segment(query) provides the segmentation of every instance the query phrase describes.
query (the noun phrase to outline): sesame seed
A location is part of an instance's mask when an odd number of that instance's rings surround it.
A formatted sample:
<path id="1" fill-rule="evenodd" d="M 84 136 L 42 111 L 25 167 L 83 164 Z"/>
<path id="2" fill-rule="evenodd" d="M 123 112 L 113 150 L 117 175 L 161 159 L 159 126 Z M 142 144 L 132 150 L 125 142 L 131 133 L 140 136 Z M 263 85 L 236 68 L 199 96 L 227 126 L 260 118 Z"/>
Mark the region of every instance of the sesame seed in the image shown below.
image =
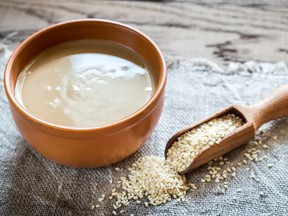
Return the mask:
<path id="1" fill-rule="evenodd" d="M 268 169 L 269 168 L 271 168 L 275 165 L 271 164 L 267 164 Z"/>

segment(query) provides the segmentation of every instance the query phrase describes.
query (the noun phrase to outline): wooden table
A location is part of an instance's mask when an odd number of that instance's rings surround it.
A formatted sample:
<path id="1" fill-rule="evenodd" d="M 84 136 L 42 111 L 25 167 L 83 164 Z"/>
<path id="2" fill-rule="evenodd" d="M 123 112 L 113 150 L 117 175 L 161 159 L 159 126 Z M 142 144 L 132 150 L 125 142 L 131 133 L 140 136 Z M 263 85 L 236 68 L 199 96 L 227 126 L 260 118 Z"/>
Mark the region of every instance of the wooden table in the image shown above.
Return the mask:
<path id="1" fill-rule="evenodd" d="M 128 1 L 62 0 L 0 0 L 0 42 L 14 46 L 33 32 L 51 24 L 66 20 L 82 18 L 101 18 L 119 21 L 138 28 L 152 38 L 159 46 L 165 55 L 181 56 L 194 58 L 199 57 L 207 58 L 220 64 L 231 61 L 246 61 L 250 60 L 274 62 L 279 61 L 288 62 L 288 1 L 254 0 L 245 0 L 241 1 L 235 0 L 228 1 L 222 0 L 197 0 L 163 1 Z"/>

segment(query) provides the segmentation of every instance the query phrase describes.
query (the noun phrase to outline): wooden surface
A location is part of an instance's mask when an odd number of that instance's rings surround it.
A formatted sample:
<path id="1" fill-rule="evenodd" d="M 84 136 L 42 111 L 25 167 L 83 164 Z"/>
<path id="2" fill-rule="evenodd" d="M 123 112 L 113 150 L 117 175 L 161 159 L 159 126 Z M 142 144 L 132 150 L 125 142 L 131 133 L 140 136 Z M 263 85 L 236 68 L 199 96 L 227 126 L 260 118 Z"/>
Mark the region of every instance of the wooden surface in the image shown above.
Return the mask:
<path id="1" fill-rule="evenodd" d="M 32 33 L 48 25 L 69 19 L 86 18 L 104 18 L 122 22 L 138 28 L 152 38 L 159 46 L 165 55 L 171 55 L 189 57 L 204 57 L 221 64 L 231 61 L 244 61 L 251 60 L 272 62 L 279 61 L 288 62 L 288 1 L 266 1 L 246 0 L 240 1 L 236 0 L 226 1 L 215 0 L 153 1 L 122 1 L 66 0 L 0 0 L 0 42 L 8 44 L 13 47 Z"/>

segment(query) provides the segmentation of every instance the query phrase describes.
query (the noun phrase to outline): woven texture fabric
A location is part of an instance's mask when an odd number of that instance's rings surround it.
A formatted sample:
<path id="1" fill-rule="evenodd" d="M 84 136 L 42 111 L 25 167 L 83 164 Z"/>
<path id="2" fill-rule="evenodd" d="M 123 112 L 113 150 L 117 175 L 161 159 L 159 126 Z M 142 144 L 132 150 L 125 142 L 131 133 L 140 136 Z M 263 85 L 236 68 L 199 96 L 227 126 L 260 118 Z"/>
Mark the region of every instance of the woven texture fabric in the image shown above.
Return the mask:
<path id="1" fill-rule="evenodd" d="M 284 63 L 275 64 L 248 62 L 244 64 L 238 63 L 231 63 L 226 69 L 222 69 L 215 64 L 203 59 L 187 59 L 171 57 L 167 57 L 169 70 L 164 109 L 160 120 L 153 134 L 142 148 L 135 154 L 123 161 L 111 166 L 97 169 L 73 169 L 57 165 L 33 151 L 16 129 L 10 113 L 7 99 L 5 95 L 3 84 L 3 72 L 5 63 L 10 54 L 9 50 L 0 45 L 0 174 L 0 215 L 111 215 L 113 209 L 111 200 L 105 199 L 101 204 L 100 208 L 91 209 L 92 205 L 98 204 L 98 199 L 104 192 L 107 197 L 109 190 L 120 185 L 108 183 L 111 178 L 115 182 L 127 174 L 128 167 L 141 156 L 153 154 L 163 156 L 165 144 L 172 135 L 182 128 L 192 124 L 232 104 L 250 104 L 261 98 L 275 88 L 288 82 L 288 71 Z M 263 141 L 270 149 L 261 149 L 260 156 L 268 156 L 262 161 L 257 163 L 248 161 L 237 168 L 236 176 L 227 180 L 228 188 L 223 195 L 219 191 L 223 183 L 202 183 L 201 179 L 207 174 L 207 165 L 200 168 L 187 176 L 188 180 L 193 182 L 197 185 L 198 189 L 194 191 L 189 191 L 184 201 L 173 200 L 165 205 L 152 207 L 145 207 L 143 202 L 140 204 L 132 203 L 122 209 L 126 211 L 121 215 L 210 215 L 288 215 L 288 183 L 287 178 L 288 156 L 288 118 L 283 118 L 267 124 L 261 128 L 268 137 Z M 243 154 L 255 144 L 250 143 L 226 155 L 231 163 L 236 164 L 245 160 Z M 257 176 L 258 182 L 250 177 L 252 172 Z M 123 168 L 123 171 L 116 171 L 115 167 Z M 268 168 L 267 164 L 274 164 L 272 168 Z"/>

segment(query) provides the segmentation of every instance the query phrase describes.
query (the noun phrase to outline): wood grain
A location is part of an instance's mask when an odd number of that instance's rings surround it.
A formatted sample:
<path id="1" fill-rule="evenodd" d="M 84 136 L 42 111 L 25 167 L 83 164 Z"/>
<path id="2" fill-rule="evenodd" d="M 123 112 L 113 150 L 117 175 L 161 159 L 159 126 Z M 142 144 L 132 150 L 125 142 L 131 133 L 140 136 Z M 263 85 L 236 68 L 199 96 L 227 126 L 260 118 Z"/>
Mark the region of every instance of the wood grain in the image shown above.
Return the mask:
<path id="1" fill-rule="evenodd" d="M 13 47 L 32 33 L 51 24 L 66 20 L 82 18 L 100 18 L 116 20 L 138 28 L 152 38 L 159 46 L 165 55 L 180 56 L 196 58 L 203 57 L 221 64 L 231 61 L 246 61 L 250 60 L 274 62 L 279 61 L 288 62 L 288 1 L 257 1 L 253 0 L 235 1 L 205 0 L 157 1 L 125 1 L 59 0 L 0 0 L 0 42 L 8 44 Z"/>

